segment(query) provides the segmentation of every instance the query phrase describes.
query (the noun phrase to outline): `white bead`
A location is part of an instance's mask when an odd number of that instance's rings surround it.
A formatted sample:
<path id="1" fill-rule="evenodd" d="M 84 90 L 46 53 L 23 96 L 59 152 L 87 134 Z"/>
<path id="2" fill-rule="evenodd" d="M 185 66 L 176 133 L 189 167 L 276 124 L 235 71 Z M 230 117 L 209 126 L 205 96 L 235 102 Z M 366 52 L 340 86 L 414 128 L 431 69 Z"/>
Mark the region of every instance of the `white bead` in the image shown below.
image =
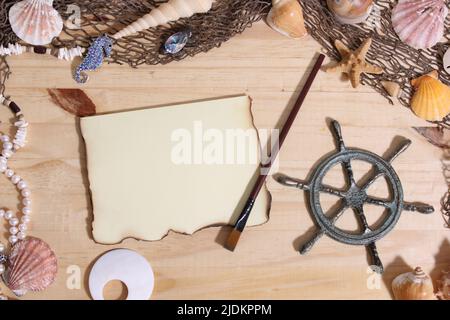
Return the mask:
<path id="1" fill-rule="evenodd" d="M 8 239 L 11 244 L 15 244 L 18 240 L 17 236 L 13 235 L 8 238 L 10 239 Z"/>
<path id="2" fill-rule="evenodd" d="M 6 142 L 10 141 L 10 140 L 9 136 L 5 135 L 2 135 L 0 139 L 1 139 L 2 142 Z"/>
<path id="3" fill-rule="evenodd" d="M 24 240 L 26 237 L 26 233 L 24 232 L 20 232 L 17 234 L 17 238 L 21 240 Z"/>
<path id="4" fill-rule="evenodd" d="M 22 232 L 27 230 L 27 225 L 23 223 L 21 225 L 20 223 L 18 227 L 19 231 L 23 231 Z"/>
<path id="5" fill-rule="evenodd" d="M 14 217 L 14 213 L 10 210 L 9 210 L 5 212 L 4 218 L 7 220 L 9 220 Z"/>
<path id="6" fill-rule="evenodd" d="M 21 177 L 17 175 L 15 175 L 11 177 L 11 181 L 13 184 L 17 184 L 21 179 Z"/>
<path id="7" fill-rule="evenodd" d="M 27 215 L 31 214 L 31 208 L 27 207 L 25 207 L 22 209 L 22 213 L 25 215 Z"/>
<path id="8" fill-rule="evenodd" d="M 30 222 L 31 220 L 32 219 L 28 216 L 26 215 L 21 217 L 21 222 L 24 224 L 26 224 Z"/>
<path id="9" fill-rule="evenodd" d="M 10 158 L 12 155 L 13 154 L 11 150 L 9 150 L 3 149 L 2 153 L 5 158 Z"/>
<path id="10" fill-rule="evenodd" d="M 31 206 L 31 199 L 29 198 L 23 198 L 22 203 L 24 206 L 29 206 L 27 207 Z"/>
<path id="11" fill-rule="evenodd" d="M 5 265 L 4 264 L 0 264 L 0 274 L 3 274 L 5 270 Z"/>
<path id="12" fill-rule="evenodd" d="M 5 214 L 5 210 L 1 209 L 0 210 L 0 218 L 4 218 Z"/>
<path id="13" fill-rule="evenodd" d="M 10 142 L 4 142 L 3 147 L 4 149 L 11 150 L 13 148 L 13 144 Z"/>
<path id="14" fill-rule="evenodd" d="M 19 224 L 19 219 L 15 217 L 14 217 L 9 220 L 9 224 L 12 226 L 15 226 Z"/>
<path id="15" fill-rule="evenodd" d="M 4 252 L 5 250 L 5 245 L 1 243 L 0 244 L 0 253 Z"/>
<path id="16" fill-rule="evenodd" d="M 7 159 L 4 157 L 0 156 L 0 163 L 2 163 L 6 164 L 7 163 Z"/>
<path id="17" fill-rule="evenodd" d="M 20 190 L 21 190 L 27 187 L 27 183 L 23 180 L 22 180 L 17 184 L 17 188 Z"/>
<path id="18" fill-rule="evenodd" d="M 4 163 L 0 163 L 0 173 L 2 173 L 6 171 L 7 169 L 7 165 Z"/>
<path id="19" fill-rule="evenodd" d="M 12 235 L 16 235 L 19 231 L 17 227 L 11 227 L 9 230 L 10 234 Z"/>
<path id="20" fill-rule="evenodd" d="M 21 193 L 23 197 L 29 197 L 31 194 L 30 190 L 28 188 L 24 188 L 26 189 L 21 190 Z"/>
<path id="21" fill-rule="evenodd" d="M 11 169 L 9 169 L 5 171 L 5 173 L 6 177 L 10 178 L 14 175 L 14 171 Z"/>

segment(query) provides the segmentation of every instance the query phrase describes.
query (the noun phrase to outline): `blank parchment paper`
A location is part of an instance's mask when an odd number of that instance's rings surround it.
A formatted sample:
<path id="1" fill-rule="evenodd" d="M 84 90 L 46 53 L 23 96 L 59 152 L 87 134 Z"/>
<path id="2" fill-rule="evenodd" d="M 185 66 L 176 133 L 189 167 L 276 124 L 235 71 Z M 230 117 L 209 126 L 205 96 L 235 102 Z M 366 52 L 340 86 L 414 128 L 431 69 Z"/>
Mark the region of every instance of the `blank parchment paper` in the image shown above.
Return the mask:
<path id="1" fill-rule="evenodd" d="M 89 178 L 94 214 L 93 235 L 96 242 L 107 244 L 117 243 L 128 237 L 144 240 L 160 240 L 171 230 L 181 233 L 191 234 L 202 228 L 215 225 L 231 224 L 235 222 L 259 173 L 260 151 L 258 136 L 253 124 L 250 99 L 245 95 L 231 98 L 95 116 L 81 118 L 81 130 L 86 144 Z M 266 223 L 271 199 L 267 190 L 263 188 L 257 200 L 249 221 L 249 226 Z"/>

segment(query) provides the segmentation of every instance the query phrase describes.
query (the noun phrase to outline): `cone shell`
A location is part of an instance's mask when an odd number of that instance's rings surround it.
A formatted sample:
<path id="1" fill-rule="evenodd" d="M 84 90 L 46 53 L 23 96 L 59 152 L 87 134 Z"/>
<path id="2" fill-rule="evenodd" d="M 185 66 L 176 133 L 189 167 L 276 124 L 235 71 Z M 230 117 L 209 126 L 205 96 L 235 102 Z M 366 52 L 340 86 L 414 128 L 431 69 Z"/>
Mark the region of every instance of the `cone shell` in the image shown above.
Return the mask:
<path id="1" fill-rule="evenodd" d="M 437 281 L 438 283 L 438 291 L 437 295 L 439 299 L 444 300 L 450 300 L 450 271 L 446 272 L 443 272 L 441 279 Z"/>
<path id="2" fill-rule="evenodd" d="M 402 274 L 398 276 L 393 280 L 392 284 L 392 288 L 394 296 L 396 300 L 435 300 L 433 284 L 431 278 L 426 274 L 423 271 L 419 266 L 414 271 Z"/>
<path id="3" fill-rule="evenodd" d="M 114 35 L 113 38 L 117 40 L 123 37 L 128 36 L 147 29 L 159 26 L 178 19 L 190 17 L 198 13 L 207 13 L 212 7 L 214 0 L 170 0 L 167 2 L 162 4 L 140 19 L 133 23 Z"/>
<path id="4" fill-rule="evenodd" d="M 24 41 L 33 45 L 45 45 L 50 43 L 54 37 L 58 36 L 61 32 L 63 27 L 63 21 L 60 15 L 53 7 L 53 0 L 25 0 L 19 2 L 12 6 L 9 12 L 9 19 L 12 29 L 17 36 Z"/>
<path id="5" fill-rule="evenodd" d="M 418 49 L 425 49 L 430 48 L 437 44 L 442 38 L 444 34 L 445 20 L 448 13 L 448 9 L 445 4 L 444 0 L 399 0 L 399 2 L 392 12 L 392 22 L 395 31 L 401 40 L 412 47 Z"/>
<path id="6" fill-rule="evenodd" d="M 22 296 L 28 291 L 41 291 L 45 289 L 53 283 L 56 277 L 57 271 L 57 259 L 54 253 L 46 243 L 38 238 L 28 237 L 28 238 L 15 244 L 11 251 L 8 261 L 8 265 L 7 270 L 4 275 L 5 282 L 10 289 L 18 296 Z"/>
<path id="7" fill-rule="evenodd" d="M 450 88 L 437 79 L 438 77 L 437 72 L 433 72 L 411 81 L 412 84 L 416 91 L 411 101 L 411 108 L 417 116 L 425 120 L 432 121 L 439 121 L 441 120 L 450 113 Z"/>
<path id="8" fill-rule="evenodd" d="M 272 8 L 269 13 L 267 18 L 267 22 L 273 29 L 282 34 L 289 37 L 296 39 L 301 38 L 307 35 L 307 31 L 305 27 L 303 15 L 303 11 L 301 6 L 297 0 L 274 0 Z"/>
<path id="9" fill-rule="evenodd" d="M 347 24 L 356 24 L 364 22 L 368 17 L 372 10 L 374 5 L 372 0 L 327 0 L 327 5 L 331 12 L 335 15 L 336 19 L 342 23 Z"/>

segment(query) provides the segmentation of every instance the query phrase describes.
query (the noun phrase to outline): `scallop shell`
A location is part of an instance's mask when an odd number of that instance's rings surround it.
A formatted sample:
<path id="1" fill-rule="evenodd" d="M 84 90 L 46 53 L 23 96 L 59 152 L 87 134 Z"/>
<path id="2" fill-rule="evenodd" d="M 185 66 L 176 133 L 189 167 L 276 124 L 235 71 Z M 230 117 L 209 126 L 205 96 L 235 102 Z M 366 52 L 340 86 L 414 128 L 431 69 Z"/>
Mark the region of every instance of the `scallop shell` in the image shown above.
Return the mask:
<path id="1" fill-rule="evenodd" d="M 442 300 L 450 300 L 450 271 L 446 272 L 443 272 L 442 277 L 438 282 L 437 280 L 438 286 L 438 290 L 437 297 Z"/>
<path id="2" fill-rule="evenodd" d="M 439 121 L 441 120 L 450 113 L 450 88 L 438 80 L 438 76 L 437 71 L 435 71 L 411 81 L 411 83 L 416 90 L 416 91 L 411 101 L 411 108 L 417 116 L 425 120 L 432 121 Z"/>
<path id="3" fill-rule="evenodd" d="M 273 0 L 273 5 L 267 17 L 267 22 L 271 28 L 280 33 L 291 38 L 297 39 L 303 37 L 307 35 L 307 31 L 305 27 L 303 15 L 303 11 L 301 6 L 297 0 Z"/>
<path id="4" fill-rule="evenodd" d="M 327 5 L 331 12 L 335 15 L 336 19 L 342 23 L 347 24 L 356 24 L 364 22 L 368 17 L 372 11 L 373 7 L 374 7 L 373 0 L 327 0 Z"/>
<path id="5" fill-rule="evenodd" d="M 448 13 L 448 9 L 445 4 L 444 0 L 399 0 L 399 2 L 392 12 L 392 22 L 395 31 L 401 40 L 412 47 L 418 49 L 425 49 L 430 48 L 437 44 L 442 38 L 444 34 L 445 20 Z"/>
<path id="6" fill-rule="evenodd" d="M 435 300 L 433 284 L 431 278 L 418 266 L 414 271 L 402 274 L 398 276 L 393 280 L 392 285 L 392 289 L 396 300 Z"/>
<path id="7" fill-rule="evenodd" d="M 41 291 L 45 289 L 53 283 L 56 277 L 57 271 L 57 259 L 54 253 L 46 243 L 38 238 L 28 237 L 28 238 L 15 244 L 11 251 L 8 260 L 8 266 L 4 276 L 5 284 L 18 296 L 22 296 L 28 291 Z"/>
<path id="8" fill-rule="evenodd" d="M 25 0 L 19 2 L 12 6 L 9 12 L 9 19 L 12 29 L 17 36 L 24 41 L 33 45 L 45 45 L 51 43 L 52 39 L 61 33 L 63 26 L 63 21 L 58 11 L 53 8 L 53 0 Z"/>

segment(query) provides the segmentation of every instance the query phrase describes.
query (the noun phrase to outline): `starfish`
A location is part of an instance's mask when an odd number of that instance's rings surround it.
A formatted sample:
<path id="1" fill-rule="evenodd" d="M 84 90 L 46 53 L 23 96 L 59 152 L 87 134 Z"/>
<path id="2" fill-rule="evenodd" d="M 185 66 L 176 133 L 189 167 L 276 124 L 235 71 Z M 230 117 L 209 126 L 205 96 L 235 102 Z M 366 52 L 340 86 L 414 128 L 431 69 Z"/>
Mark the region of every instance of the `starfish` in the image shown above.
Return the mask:
<path id="1" fill-rule="evenodd" d="M 367 38 L 364 42 L 357 50 L 351 51 L 345 44 L 338 40 L 335 41 L 335 47 L 339 52 L 342 58 L 341 62 L 334 66 L 325 68 L 325 72 L 339 72 L 339 71 L 348 75 L 353 88 L 357 88 L 360 83 L 361 73 L 380 74 L 384 73 L 380 67 L 372 65 L 366 62 L 366 56 L 370 48 L 372 42 L 372 38 Z"/>

